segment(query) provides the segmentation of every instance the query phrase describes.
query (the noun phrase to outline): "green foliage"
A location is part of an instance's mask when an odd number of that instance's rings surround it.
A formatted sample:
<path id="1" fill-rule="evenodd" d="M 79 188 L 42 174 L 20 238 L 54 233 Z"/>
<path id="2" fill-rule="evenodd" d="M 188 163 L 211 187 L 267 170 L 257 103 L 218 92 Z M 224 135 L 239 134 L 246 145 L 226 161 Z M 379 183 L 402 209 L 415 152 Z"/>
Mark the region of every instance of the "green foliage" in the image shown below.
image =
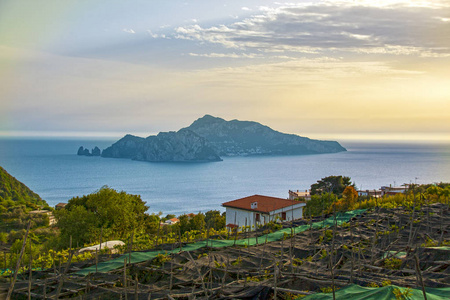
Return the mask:
<path id="1" fill-rule="evenodd" d="M 214 228 L 216 230 L 220 230 L 225 228 L 226 224 L 226 220 L 225 213 L 221 214 L 220 211 L 216 210 L 211 210 L 205 213 L 205 220 L 206 226 L 210 228 Z"/>
<path id="2" fill-rule="evenodd" d="M 48 204 L 35 193 L 29 189 L 26 185 L 22 183 L 12 176 L 1 167 L 0 168 L 0 204 L 3 208 L 0 211 L 1 213 L 4 208 L 8 208 L 18 205 L 25 205 L 28 210 L 36 209 L 39 207 L 48 207 Z"/>
<path id="3" fill-rule="evenodd" d="M 315 184 L 311 185 L 311 194 L 316 195 L 326 193 L 332 193 L 339 196 L 343 193 L 345 188 L 352 185 L 350 177 L 343 176 L 331 176 L 325 177 L 319 180 Z"/>
<path id="4" fill-rule="evenodd" d="M 152 264 L 156 266 L 163 266 L 165 262 L 170 261 L 170 259 L 171 259 L 169 255 L 165 255 L 160 253 L 152 260 Z"/>
<path id="5" fill-rule="evenodd" d="M 387 259 L 384 262 L 385 267 L 389 269 L 396 270 L 400 269 L 401 263 L 402 265 L 402 260 L 398 258 L 394 257 Z"/>
<path id="6" fill-rule="evenodd" d="M 331 287 L 324 287 L 320 288 L 321 292 L 324 293 L 331 293 L 333 292 L 333 288 Z"/>
<path id="7" fill-rule="evenodd" d="M 82 245 L 92 240 L 97 241 L 102 230 L 103 240 L 112 239 L 126 239 L 131 233 L 134 230 L 138 232 L 144 229 L 145 225 L 144 221 L 146 217 L 145 213 L 148 208 L 139 196 L 116 191 L 107 187 L 103 187 L 95 193 L 81 197 L 77 197 L 70 199 L 65 209 L 56 212 L 56 216 L 61 233 L 61 244 L 67 247 L 70 236 L 72 236 L 73 243 Z"/>
<path id="8" fill-rule="evenodd" d="M 237 266 L 241 264 L 242 263 L 242 259 L 243 258 L 239 257 L 233 262 L 232 263 L 233 266 Z"/>
<path id="9" fill-rule="evenodd" d="M 383 281 L 382 280 L 382 284 L 383 288 L 384 286 L 388 286 L 392 285 L 392 284 L 391 280 L 387 279 Z"/>
<path id="10" fill-rule="evenodd" d="M 336 200 L 336 195 L 328 193 L 324 193 L 320 195 L 312 195 L 311 199 L 307 202 L 303 212 L 304 216 L 320 216 L 324 213 L 328 213 L 329 210 L 331 206 Z"/>
<path id="11" fill-rule="evenodd" d="M 400 300 L 404 300 L 409 299 L 412 295 L 412 289 L 410 288 L 403 289 L 403 292 L 400 288 L 396 288 L 392 291 L 395 297 L 395 299 Z"/>

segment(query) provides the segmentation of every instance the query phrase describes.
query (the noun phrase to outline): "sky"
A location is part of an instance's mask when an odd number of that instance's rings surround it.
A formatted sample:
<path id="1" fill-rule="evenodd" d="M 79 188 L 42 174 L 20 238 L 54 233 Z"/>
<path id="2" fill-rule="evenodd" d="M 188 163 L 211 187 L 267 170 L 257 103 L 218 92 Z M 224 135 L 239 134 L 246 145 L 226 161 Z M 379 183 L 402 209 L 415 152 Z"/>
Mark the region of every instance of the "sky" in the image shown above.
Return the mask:
<path id="1" fill-rule="evenodd" d="M 189 125 L 196 119 L 208 114 L 226 119 L 253 120 L 269 126 L 276 130 L 321 139 L 395 139 L 431 141 L 450 140 L 450 0 L 418 1 L 357 0 L 349 1 L 298 1 L 286 2 L 259 0 L 200 0 L 196 1 L 138 0 L 38 0 L 1 0 L 0 8 L 0 136 L 104 136 L 119 137 L 127 133 L 145 136 L 162 131 L 173 131 Z"/>

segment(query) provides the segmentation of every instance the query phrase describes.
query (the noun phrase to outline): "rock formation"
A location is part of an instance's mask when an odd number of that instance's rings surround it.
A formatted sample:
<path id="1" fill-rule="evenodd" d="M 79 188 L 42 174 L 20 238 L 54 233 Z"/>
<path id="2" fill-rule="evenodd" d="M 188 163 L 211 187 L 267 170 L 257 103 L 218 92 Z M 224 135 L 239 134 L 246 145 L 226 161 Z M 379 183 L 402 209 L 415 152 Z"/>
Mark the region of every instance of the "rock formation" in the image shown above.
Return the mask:
<path id="1" fill-rule="evenodd" d="M 102 152 L 101 157 L 128 158 L 136 160 L 156 162 L 168 161 L 175 162 L 187 162 L 220 161 L 220 156 L 272 155 L 291 155 L 333 153 L 347 150 L 336 141 L 319 141 L 296 135 L 282 133 L 256 122 L 235 120 L 229 121 L 209 115 L 205 115 L 194 122 L 188 127 L 182 129 L 177 132 L 162 132 L 157 135 L 144 138 L 131 135 L 127 135 Z M 79 153 L 83 150 L 81 146 Z"/>

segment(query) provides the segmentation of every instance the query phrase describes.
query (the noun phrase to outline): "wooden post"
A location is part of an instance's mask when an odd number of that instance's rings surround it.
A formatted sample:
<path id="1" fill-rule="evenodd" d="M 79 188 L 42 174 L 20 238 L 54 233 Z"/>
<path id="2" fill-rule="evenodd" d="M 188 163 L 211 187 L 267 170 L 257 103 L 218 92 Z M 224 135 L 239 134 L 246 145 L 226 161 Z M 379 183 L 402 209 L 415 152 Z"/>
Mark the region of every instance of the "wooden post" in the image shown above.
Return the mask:
<path id="1" fill-rule="evenodd" d="M 95 261 L 96 273 L 98 273 L 98 250 L 96 247 L 95 254 Z"/>
<path id="2" fill-rule="evenodd" d="M 47 281 L 46 277 L 44 281 L 43 292 L 43 299 L 46 299 L 46 291 L 47 285 Z"/>
<path id="3" fill-rule="evenodd" d="M 416 269 L 416 273 L 417 277 L 422 289 L 424 299 L 427 300 L 427 297 L 425 287 L 422 276 L 420 268 L 419 260 L 417 254 L 414 254 L 415 263 Z"/>
<path id="4" fill-rule="evenodd" d="M 277 266 L 275 262 L 274 267 L 274 295 L 273 299 L 276 300 L 277 300 L 277 275 L 278 277 Z"/>
<path id="5" fill-rule="evenodd" d="M 170 274 L 169 290 L 170 291 L 172 290 L 173 276 L 173 256 L 171 259 Z M 172 254 L 174 249 L 174 244 L 172 242 Z"/>
<path id="6" fill-rule="evenodd" d="M 32 272 L 32 249 L 31 240 L 30 243 L 30 251 L 29 266 L 29 270 L 28 287 L 28 300 L 31 300 L 31 290 Z"/>
<path id="7" fill-rule="evenodd" d="M 135 300 L 138 300 L 139 296 L 138 298 L 138 276 L 136 273 L 135 282 Z"/>
<path id="8" fill-rule="evenodd" d="M 236 245 L 237 233 L 238 227 L 236 223 L 236 211 L 235 214 L 234 219 L 234 223 L 233 225 L 237 227 L 232 227 L 236 230 L 235 234 L 234 243 L 233 247 L 234 246 Z"/>
<path id="9" fill-rule="evenodd" d="M 181 232 L 181 226 L 178 226 L 179 230 L 179 246 L 180 250 L 178 251 L 180 252 L 182 251 L 182 247 Z M 172 245 L 172 249 L 173 251 L 173 247 Z"/>
<path id="10" fill-rule="evenodd" d="M 26 241 L 28 236 L 31 225 L 31 221 L 28 222 L 27 230 L 25 234 L 22 246 L 19 257 L 17 261 L 16 267 L 15 269 L 13 278 L 10 285 L 6 299 L 7 300 L 9 300 L 10 299 L 12 294 L 19 269 L 22 257 L 23 257 L 24 250 L 26 245 Z"/>
<path id="11" fill-rule="evenodd" d="M 103 230 L 103 226 L 102 224 L 100 235 L 100 241 L 99 250 L 101 253 L 102 247 L 102 236 Z"/>
<path id="12" fill-rule="evenodd" d="M 131 240 L 129 248 L 129 262 L 131 265 L 131 255 L 133 243 L 134 233 L 134 228 L 131 235 Z"/>
<path id="13" fill-rule="evenodd" d="M 123 279 L 123 283 L 125 298 L 125 300 L 127 300 L 127 278 L 126 274 L 127 266 L 127 260 L 125 257 L 124 262 L 124 266 Z"/>

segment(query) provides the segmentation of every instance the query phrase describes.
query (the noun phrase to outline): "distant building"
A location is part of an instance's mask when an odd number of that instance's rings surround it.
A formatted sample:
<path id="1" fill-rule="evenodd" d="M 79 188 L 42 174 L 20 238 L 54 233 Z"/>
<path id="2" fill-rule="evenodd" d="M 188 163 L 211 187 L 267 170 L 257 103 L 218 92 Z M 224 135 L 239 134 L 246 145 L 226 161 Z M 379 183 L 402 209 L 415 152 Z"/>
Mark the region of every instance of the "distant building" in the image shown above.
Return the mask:
<path id="1" fill-rule="evenodd" d="M 294 220 L 302 218 L 302 211 L 306 203 L 302 201 L 297 201 L 272 197 L 259 195 L 251 196 L 231 201 L 222 204 L 226 209 L 226 223 L 228 228 L 240 228 L 246 225 L 253 229 L 258 225 L 263 225 L 271 221 L 281 222 Z"/>
<path id="2" fill-rule="evenodd" d="M 311 200 L 311 195 L 310 191 L 306 190 L 305 191 L 301 191 L 297 190 L 298 191 L 293 191 L 289 190 L 289 200 L 295 200 L 297 199 L 307 201 Z"/>
<path id="3" fill-rule="evenodd" d="M 166 220 L 165 223 L 167 225 L 171 225 L 175 224 L 179 222 L 179 219 L 177 218 L 171 218 L 173 219 Z"/>
<path id="4" fill-rule="evenodd" d="M 186 215 L 188 218 L 189 219 L 191 219 L 195 216 L 197 215 L 193 213 L 190 213 Z"/>
<path id="5" fill-rule="evenodd" d="M 57 203 L 59 204 L 55 205 L 55 209 L 57 210 L 64 209 L 67 204 L 68 203 Z"/>
<path id="6" fill-rule="evenodd" d="M 400 193 L 405 193 L 407 192 L 409 187 L 406 184 L 405 186 L 397 187 L 387 186 L 383 186 L 381 187 L 382 195 L 394 195 Z"/>
<path id="7" fill-rule="evenodd" d="M 357 190 L 358 196 L 365 196 L 378 198 L 382 197 L 382 193 L 383 194 L 381 190 Z"/>

